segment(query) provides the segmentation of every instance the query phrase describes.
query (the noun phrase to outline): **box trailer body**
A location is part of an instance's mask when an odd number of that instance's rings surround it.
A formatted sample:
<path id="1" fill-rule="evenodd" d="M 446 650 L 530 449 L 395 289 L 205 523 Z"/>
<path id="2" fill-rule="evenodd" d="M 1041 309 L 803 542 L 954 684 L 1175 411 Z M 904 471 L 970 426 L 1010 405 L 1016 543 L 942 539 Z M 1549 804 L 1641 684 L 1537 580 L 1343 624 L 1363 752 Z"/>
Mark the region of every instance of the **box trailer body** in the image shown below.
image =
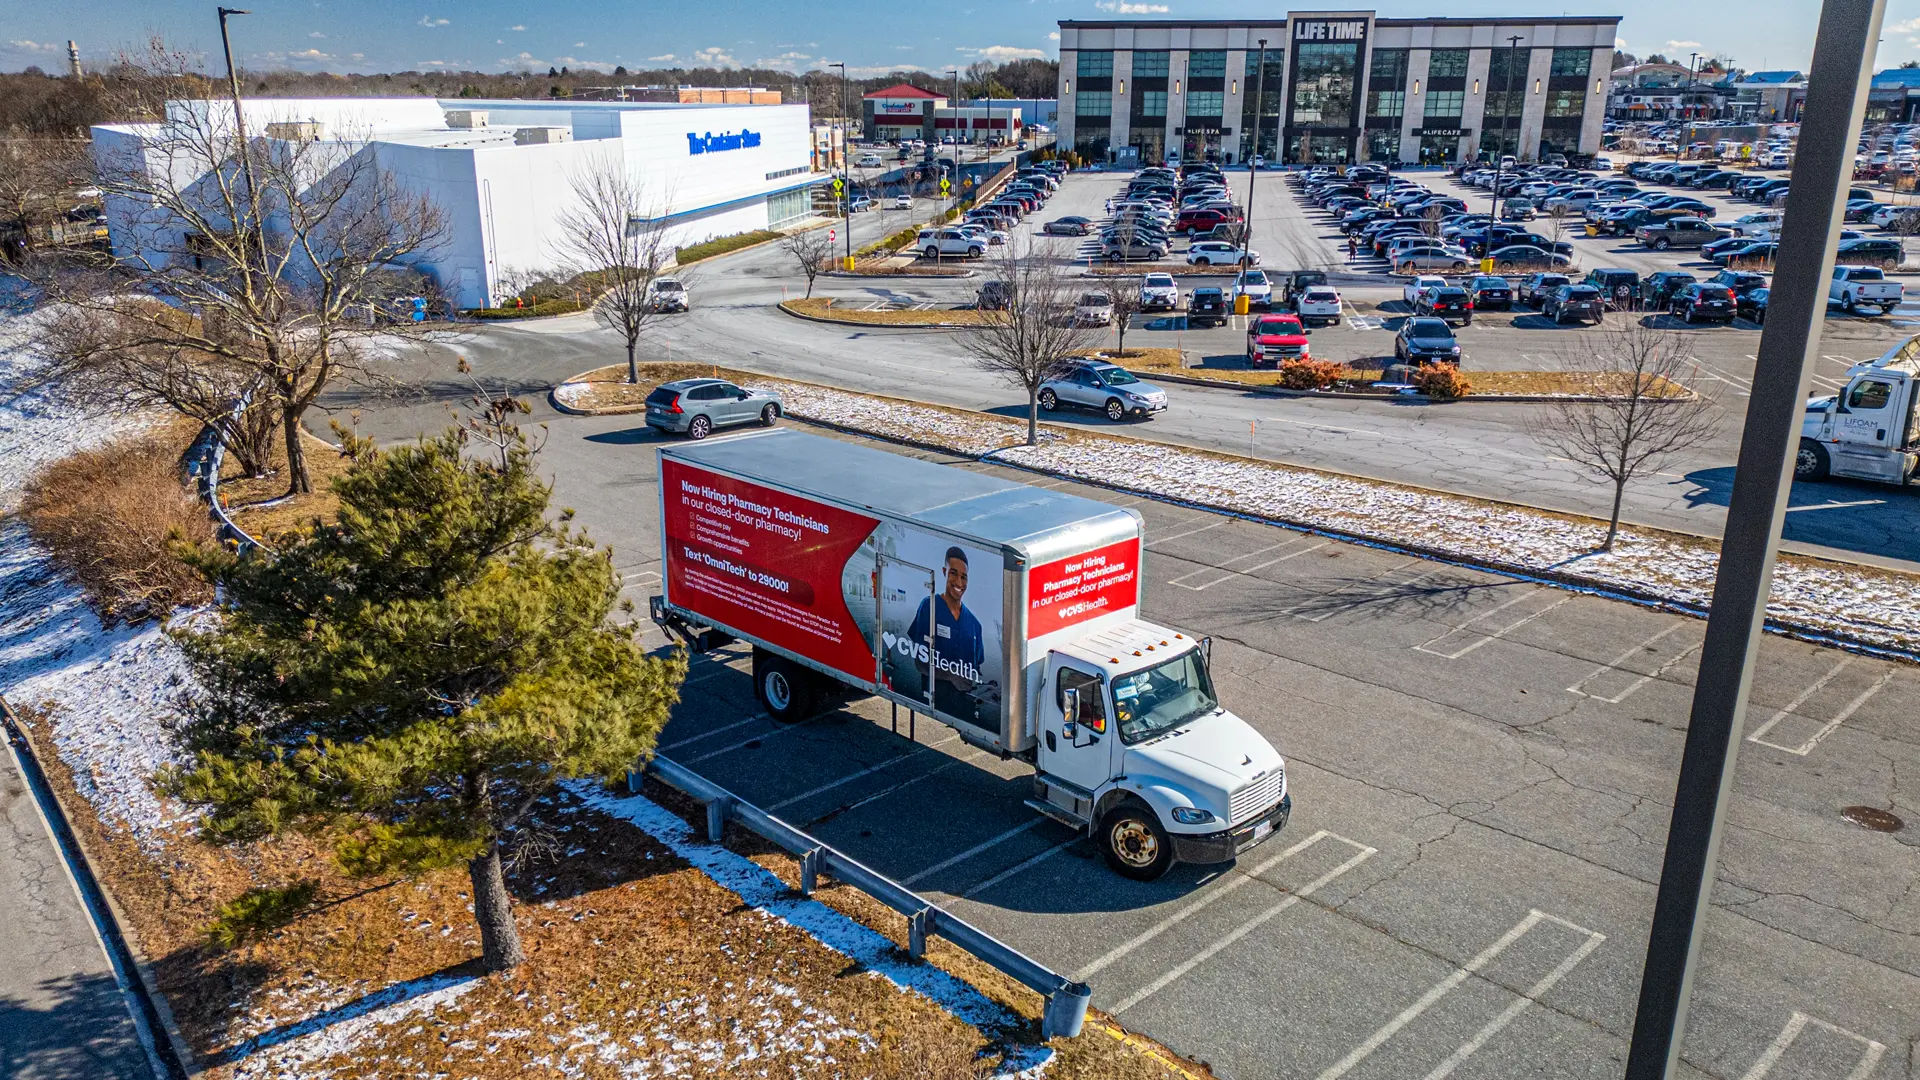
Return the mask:
<path id="1" fill-rule="evenodd" d="M 1154 877 L 1175 859 L 1221 862 L 1279 829 L 1290 808 L 1283 761 L 1265 739 L 1215 701 L 1206 667 L 1208 642 L 1140 620 L 1142 518 L 1103 503 L 789 429 L 666 447 L 659 453 L 664 592 L 652 604 L 656 621 L 698 644 L 712 631 L 754 644 L 756 692 L 776 720 L 800 719 L 826 684 L 836 683 L 881 696 L 945 723 L 978 747 L 1035 764 L 1034 809 L 1094 834 L 1120 872 Z M 1151 811 L 1151 830 L 1133 814 L 1125 837 L 1100 834 L 1128 808 Z"/>
<path id="2" fill-rule="evenodd" d="M 1813 398 L 1807 402 L 1795 468 L 1796 479 L 1818 480 L 1830 475 L 1904 485 L 1912 482 L 1920 465 L 1920 334 L 1907 339 L 1875 361 L 1850 367 L 1843 388 L 1836 394 Z"/>

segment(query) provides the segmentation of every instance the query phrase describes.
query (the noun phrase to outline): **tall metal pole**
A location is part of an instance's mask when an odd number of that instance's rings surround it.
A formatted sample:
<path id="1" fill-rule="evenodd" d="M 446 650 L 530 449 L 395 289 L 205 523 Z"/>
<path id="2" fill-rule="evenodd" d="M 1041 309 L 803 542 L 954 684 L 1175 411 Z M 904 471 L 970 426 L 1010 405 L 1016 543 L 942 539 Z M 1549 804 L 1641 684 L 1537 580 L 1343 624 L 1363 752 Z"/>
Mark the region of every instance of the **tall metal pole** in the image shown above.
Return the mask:
<path id="1" fill-rule="evenodd" d="M 1678 1074 L 1679 1059 L 1751 685 L 1803 411 L 1819 341 L 1856 137 L 1863 117 L 1886 0 L 1825 0 L 1817 33 L 1792 184 L 1734 479 L 1676 791 L 1625 1080 L 1668 1080 Z"/>
<path id="2" fill-rule="evenodd" d="M 839 108 L 841 133 L 842 179 L 845 202 L 844 226 L 845 240 L 845 255 L 844 268 L 850 272 L 853 268 L 853 258 L 851 248 L 851 234 L 852 230 L 851 205 L 853 194 L 850 176 L 850 158 L 848 142 L 847 79 L 845 63 L 830 64 L 841 69 L 842 79 Z"/>
<path id="3" fill-rule="evenodd" d="M 262 259 L 261 273 L 269 273 L 271 264 L 266 242 L 265 225 L 262 221 L 257 187 L 246 130 L 236 69 L 232 57 L 228 27 L 228 16 L 252 14 L 247 10 L 218 7 L 217 10 L 236 125 L 237 146 L 248 188 L 248 201 Z"/>
<path id="4" fill-rule="evenodd" d="M 1512 88 L 1515 53 L 1523 35 L 1512 35 L 1507 39 L 1510 45 L 1502 104 L 1503 111 L 1501 128 L 1502 138 L 1496 153 L 1496 179 L 1492 189 L 1492 199 L 1490 209 L 1490 219 L 1487 226 L 1483 248 L 1483 258 L 1490 257 L 1493 250 L 1492 234 L 1499 217 L 1505 148 L 1513 106 Z"/>
<path id="5" fill-rule="evenodd" d="M 1239 261 L 1243 279 L 1250 264 L 1250 244 L 1253 221 L 1254 197 L 1260 155 L 1258 144 L 1261 110 L 1264 104 L 1264 55 L 1268 39 L 1258 39 L 1259 46 L 1253 131 L 1253 153 L 1249 160 L 1249 187 L 1245 221 L 1241 234 L 1241 255 Z"/>

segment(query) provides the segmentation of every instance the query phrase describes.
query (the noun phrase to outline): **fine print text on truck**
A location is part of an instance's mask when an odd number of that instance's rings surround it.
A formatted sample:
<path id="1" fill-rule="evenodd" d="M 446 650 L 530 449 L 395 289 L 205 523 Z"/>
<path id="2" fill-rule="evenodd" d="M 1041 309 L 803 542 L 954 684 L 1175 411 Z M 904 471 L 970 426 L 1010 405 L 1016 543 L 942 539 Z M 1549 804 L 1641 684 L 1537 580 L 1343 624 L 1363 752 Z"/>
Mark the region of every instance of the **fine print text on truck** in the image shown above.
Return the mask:
<path id="1" fill-rule="evenodd" d="M 1031 568 L 1029 582 L 1028 638 L 1036 638 L 1090 620 L 1110 609 L 1135 605 L 1138 597 L 1139 539 L 1135 537 L 1091 551 Z"/>

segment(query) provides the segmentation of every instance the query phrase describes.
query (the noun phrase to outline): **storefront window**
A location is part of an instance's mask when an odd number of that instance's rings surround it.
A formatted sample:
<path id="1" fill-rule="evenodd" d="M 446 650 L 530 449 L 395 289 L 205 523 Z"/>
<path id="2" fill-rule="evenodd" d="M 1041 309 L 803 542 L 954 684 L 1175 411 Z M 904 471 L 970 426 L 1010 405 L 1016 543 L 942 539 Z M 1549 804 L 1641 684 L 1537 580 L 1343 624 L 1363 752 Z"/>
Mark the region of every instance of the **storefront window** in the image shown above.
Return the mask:
<path id="1" fill-rule="evenodd" d="M 1351 141 L 1344 135 L 1294 135 L 1289 138 L 1287 159 L 1292 162 L 1307 164 L 1350 164 Z M 1313 46 L 1301 46 L 1301 52 Z"/>
<path id="2" fill-rule="evenodd" d="M 1367 105 L 1367 113 L 1368 117 L 1398 118 L 1404 116 L 1406 92 L 1402 90 L 1373 90 L 1368 92 Z"/>
<path id="3" fill-rule="evenodd" d="M 1578 117 L 1582 116 L 1586 94 L 1584 90 L 1551 90 L 1547 92 L 1546 117 Z"/>
<path id="4" fill-rule="evenodd" d="M 1457 90 L 1451 91 L 1431 91 L 1425 96 L 1424 115 L 1427 119 L 1443 118 L 1458 119 L 1463 113 L 1465 92 Z"/>
<path id="5" fill-rule="evenodd" d="M 1367 157 L 1371 162 L 1399 161 L 1400 132 L 1396 129 L 1369 129 L 1367 133 Z"/>
<path id="6" fill-rule="evenodd" d="M 811 197 L 807 189 L 801 189 L 776 193 L 769 196 L 767 202 L 768 207 L 769 227 L 777 229 L 812 214 Z"/>
<path id="7" fill-rule="evenodd" d="M 1358 45 L 1313 43 L 1297 46 L 1290 120 L 1291 126 L 1352 127 L 1358 63 Z"/>
<path id="8" fill-rule="evenodd" d="M 1551 76 L 1573 76 L 1584 77 L 1589 74 L 1592 55 L 1590 49 L 1566 48 L 1557 48 L 1553 50 L 1550 72 Z"/>
<path id="9" fill-rule="evenodd" d="M 1459 159 L 1460 138 L 1456 136 L 1421 136 L 1418 161 L 1425 165 L 1435 165 L 1452 163 Z"/>
<path id="10" fill-rule="evenodd" d="M 1137 78 L 1163 78 L 1169 75 L 1169 52 L 1165 50 L 1135 51 L 1133 55 L 1132 75 Z"/>
<path id="11" fill-rule="evenodd" d="M 1285 97 L 1284 80 L 1284 54 L 1282 50 L 1270 48 L 1265 53 L 1264 86 L 1261 82 L 1260 52 L 1256 49 L 1247 53 L 1245 83 L 1243 87 L 1241 127 L 1239 142 L 1239 160 L 1246 161 L 1256 154 L 1269 158 L 1276 157 L 1276 141 L 1279 136 L 1279 116 Z M 1259 107 L 1259 117 L 1255 115 L 1256 103 Z M 1258 135 L 1257 149 L 1254 141 L 1256 131 Z"/>
<path id="12" fill-rule="evenodd" d="M 1105 124 L 1096 127 L 1076 126 L 1073 150 L 1084 158 L 1096 161 L 1106 161 L 1110 146 L 1110 130 Z"/>
<path id="13" fill-rule="evenodd" d="M 1468 49 L 1436 49 L 1431 51 L 1428 73 L 1429 78 L 1465 77 L 1467 69 Z"/>
<path id="14" fill-rule="evenodd" d="M 1163 163 L 1164 157 L 1165 129 L 1160 127 L 1134 128 L 1129 133 L 1129 144 L 1137 149 L 1138 159 L 1142 165 Z"/>
<path id="15" fill-rule="evenodd" d="M 1190 52 L 1188 67 L 1188 77 L 1193 78 L 1224 77 L 1226 70 L 1226 54 L 1224 50 L 1206 50 Z"/>

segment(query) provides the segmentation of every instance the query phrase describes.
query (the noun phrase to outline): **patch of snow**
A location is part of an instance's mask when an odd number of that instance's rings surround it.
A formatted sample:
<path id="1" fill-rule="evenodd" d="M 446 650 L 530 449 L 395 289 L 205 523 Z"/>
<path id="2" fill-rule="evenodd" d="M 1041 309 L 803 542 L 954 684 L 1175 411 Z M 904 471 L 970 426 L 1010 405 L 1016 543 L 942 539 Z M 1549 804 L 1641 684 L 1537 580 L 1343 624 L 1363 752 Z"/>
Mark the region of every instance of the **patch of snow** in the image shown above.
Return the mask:
<path id="1" fill-rule="evenodd" d="M 310 1065 L 341 1054 L 360 1056 L 356 1052 L 369 1035 L 413 1017 L 428 1014 L 466 994 L 483 982 L 479 977 L 434 975 L 393 985 L 242 1042 L 218 1057 L 221 1064 L 233 1064 L 232 1080 L 324 1080 L 333 1070 L 315 1071 Z"/>
<path id="2" fill-rule="evenodd" d="M 565 382 L 554 388 L 553 395 L 556 401 L 565 406 L 576 408 L 586 408 L 584 402 L 591 394 L 591 385 L 584 382 Z"/>

